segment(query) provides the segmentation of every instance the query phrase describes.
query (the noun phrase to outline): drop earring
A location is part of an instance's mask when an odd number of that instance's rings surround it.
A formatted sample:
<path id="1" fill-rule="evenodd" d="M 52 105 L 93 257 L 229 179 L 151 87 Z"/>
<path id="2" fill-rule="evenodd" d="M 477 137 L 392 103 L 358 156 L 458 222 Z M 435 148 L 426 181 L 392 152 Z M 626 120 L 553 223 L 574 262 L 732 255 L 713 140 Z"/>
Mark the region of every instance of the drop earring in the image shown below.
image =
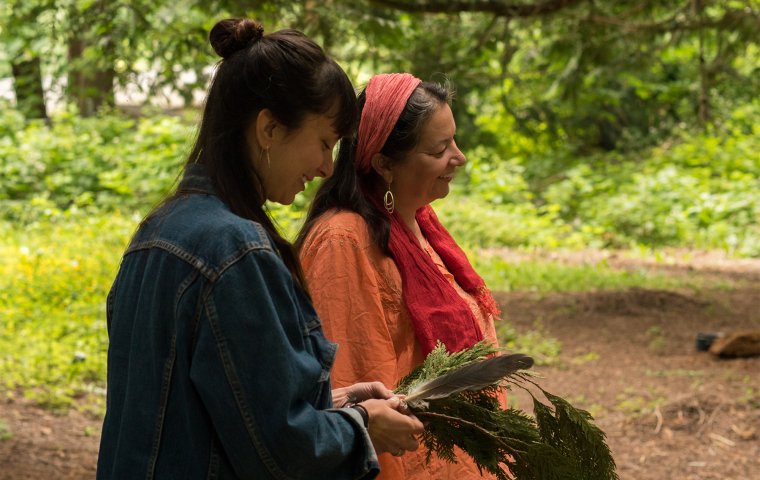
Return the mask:
<path id="1" fill-rule="evenodd" d="M 259 162 L 261 162 L 265 153 L 266 153 L 266 158 L 269 170 L 270 168 L 271 170 L 271 163 L 269 151 L 270 146 L 266 146 L 266 147 L 261 149 L 259 158 Z"/>
<path id="2" fill-rule="evenodd" d="M 384 207 L 388 214 L 392 214 L 395 209 L 395 200 L 393 194 L 390 189 L 390 183 L 388 183 L 387 191 L 385 193 L 383 198 L 384 202 Z"/>

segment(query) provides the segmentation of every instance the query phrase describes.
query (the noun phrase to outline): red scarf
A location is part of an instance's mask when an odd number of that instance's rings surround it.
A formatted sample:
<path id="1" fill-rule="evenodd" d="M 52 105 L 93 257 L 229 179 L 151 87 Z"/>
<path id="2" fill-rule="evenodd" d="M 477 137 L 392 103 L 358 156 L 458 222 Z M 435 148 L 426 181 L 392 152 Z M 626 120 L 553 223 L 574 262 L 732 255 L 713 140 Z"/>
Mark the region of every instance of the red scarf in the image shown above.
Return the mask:
<path id="1" fill-rule="evenodd" d="M 389 214 L 391 226 L 388 246 L 401 276 L 403 297 L 411 318 L 416 337 L 426 355 L 433 349 L 438 341 L 442 342 L 450 352 L 459 351 L 472 346 L 483 338 L 477 319 L 467 303 L 443 275 L 428 254 L 422 248 L 414 235 L 397 213 Z M 375 75 L 370 81 L 365 92 L 366 98 L 359 129 L 357 150 L 355 158 L 357 172 L 366 172 L 370 169 L 372 156 L 380 152 L 412 93 L 421 81 L 410 74 Z M 417 210 L 416 219 L 424 236 L 439 256 L 460 287 L 475 298 L 484 315 L 499 315 L 498 307 L 480 276 L 475 272 L 464 253 L 438 219 L 430 205 Z M 379 207 L 381 200 L 372 198 L 373 202 Z"/>

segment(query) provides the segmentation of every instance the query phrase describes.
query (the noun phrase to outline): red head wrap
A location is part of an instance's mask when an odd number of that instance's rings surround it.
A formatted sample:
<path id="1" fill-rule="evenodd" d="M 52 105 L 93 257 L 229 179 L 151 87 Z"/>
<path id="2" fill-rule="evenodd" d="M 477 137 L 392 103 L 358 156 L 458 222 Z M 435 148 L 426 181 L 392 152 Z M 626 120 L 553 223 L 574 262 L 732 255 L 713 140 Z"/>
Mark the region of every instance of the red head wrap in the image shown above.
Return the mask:
<path id="1" fill-rule="evenodd" d="M 391 226 L 388 247 L 401 274 L 404 301 L 409 311 L 417 339 L 420 343 L 425 354 L 429 353 L 440 340 L 450 351 L 458 351 L 469 347 L 483 338 L 482 332 L 469 305 L 443 275 L 427 253 L 422 248 L 414 235 L 395 211 L 389 215 Z M 355 165 L 358 172 L 365 173 L 370 170 L 372 157 L 381 151 L 413 92 L 422 81 L 409 74 L 388 74 L 372 77 L 365 91 L 365 100 L 359 128 Z M 416 219 L 425 237 L 444 262 L 460 287 L 474 297 L 484 315 L 499 315 L 498 308 L 482 279 L 474 270 L 461 249 L 439 221 L 430 205 L 417 210 Z M 380 199 L 369 198 L 383 212 Z"/>
<path id="2" fill-rule="evenodd" d="M 422 81 L 410 74 L 403 73 L 401 74 L 380 74 L 371 78 L 365 90 L 365 102 L 358 131 L 358 144 L 354 162 L 358 172 L 365 173 L 370 170 L 372 157 L 380 152 L 400 115 L 403 111 L 410 96 Z"/>

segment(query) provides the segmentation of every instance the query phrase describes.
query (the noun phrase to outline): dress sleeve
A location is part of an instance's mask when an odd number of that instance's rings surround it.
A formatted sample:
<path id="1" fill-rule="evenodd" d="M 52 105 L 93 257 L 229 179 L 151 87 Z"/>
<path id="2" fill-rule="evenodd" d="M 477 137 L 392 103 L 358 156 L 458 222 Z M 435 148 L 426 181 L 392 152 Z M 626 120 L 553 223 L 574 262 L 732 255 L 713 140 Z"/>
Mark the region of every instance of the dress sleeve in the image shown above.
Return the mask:
<path id="1" fill-rule="evenodd" d="M 202 308 L 190 373 L 191 379 L 208 413 L 222 448 L 239 478 L 320 479 L 329 478 L 340 479 L 373 478 L 377 475 L 377 459 L 367 433 L 349 413 L 325 409 L 331 405 L 329 373 L 334 347 L 324 338 L 319 320 L 278 256 L 270 250 L 255 250 L 247 254 L 221 274 L 202 300 Z"/>
<path id="2" fill-rule="evenodd" d="M 382 276 L 378 273 L 377 262 L 371 253 L 374 247 L 367 237 L 365 224 L 349 225 L 345 228 L 316 224 L 300 253 L 304 272 L 314 305 L 323 323 L 327 337 L 339 345 L 333 370 L 333 382 L 337 387 L 347 386 L 360 381 L 379 381 L 393 389 L 398 378 L 396 353 L 392 336 L 389 332 L 389 313 L 385 309 L 381 293 Z"/>

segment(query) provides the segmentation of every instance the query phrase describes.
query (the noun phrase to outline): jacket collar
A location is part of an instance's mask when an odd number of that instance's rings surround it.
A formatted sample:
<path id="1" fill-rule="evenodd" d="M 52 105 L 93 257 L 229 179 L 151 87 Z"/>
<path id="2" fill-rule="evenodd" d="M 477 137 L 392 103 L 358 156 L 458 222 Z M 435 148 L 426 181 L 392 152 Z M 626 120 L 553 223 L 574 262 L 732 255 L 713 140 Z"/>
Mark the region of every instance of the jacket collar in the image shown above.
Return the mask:
<path id="1" fill-rule="evenodd" d="M 177 190 L 180 193 L 201 193 L 205 194 L 216 195 L 216 190 L 209 175 L 206 166 L 201 164 L 191 163 L 185 166 L 184 173 Z"/>

